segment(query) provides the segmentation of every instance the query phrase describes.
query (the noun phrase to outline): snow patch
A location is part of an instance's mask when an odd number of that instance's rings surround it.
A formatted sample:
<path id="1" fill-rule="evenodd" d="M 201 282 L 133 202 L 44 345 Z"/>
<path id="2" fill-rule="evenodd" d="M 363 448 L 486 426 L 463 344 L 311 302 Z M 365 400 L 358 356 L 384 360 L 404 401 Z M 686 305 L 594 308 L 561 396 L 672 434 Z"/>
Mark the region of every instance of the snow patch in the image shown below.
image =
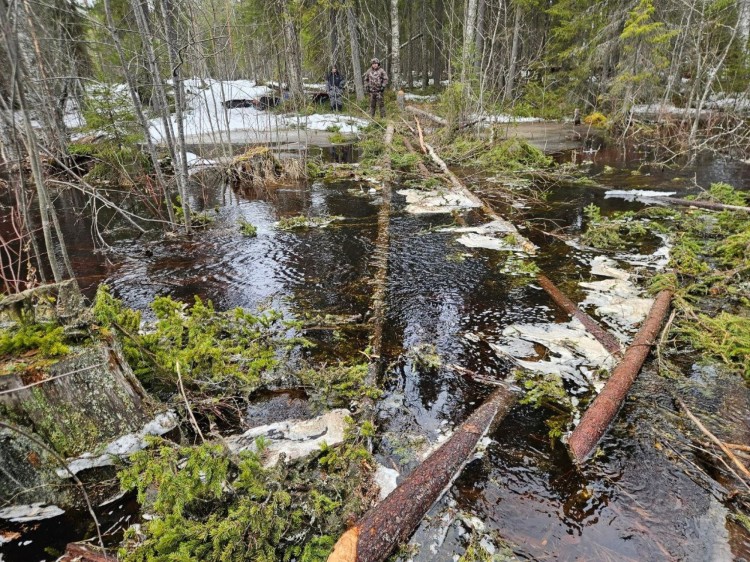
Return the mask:
<path id="1" fill-rule="evenodd" d="M 413 214 L 429 214 L 448 213 L 459 210 L 470 208 L 478 208 L 482 205 L 463 194 L 455 191 L 441 190 L 427 190 L 406 189 L 397 191 L 397 193 L 406 197 L 406 212 Z"/>
<path id="2" fill-rule="evenodd" d="M 605 193 L 605 199 L 613 198 L 617 198 L 629 201 L 636 201 L 642 198 L 659 197 L 667 197 L 676 195 L 677 192 L 670 192 L 646 190 L 610 190 Z"/>
<path id="3" fill-rule="evenodd" d="M 380 491 L 379 494 L 379 499 L 382 500 L 386 498 L 397 486 L 397 480 L 399 476 L 399 472 L 397 470 L 378 464 L 373 477 L 375 482 L 378 486 Z"/>
<path id="4" fill-rule="evenodd" d="M 0 509 L 0 519 L 7 520 L 13 522 L 27 522 L 54 518 L 66 512 L 57 506 L 53 505 L 46 505 L 42 503 L 34 503 L 29 505 L 16 505 L 2 509 Z"/>
<path id="5" fill-rule="evenodd" d="M 257 452 L 258 448 L 256 442 L 257 438 L 263 438 L 267 443 L 264 449 L 264 465 L 269 466 L 277 464 L 283 454 L 289 460 L 300 458 L 319 450 L 324 443 L 331 447 L 343 443 L 346 426 L 346 420 L 351 414 L 347 409 L 336 409 L 315 418 L 307 420 L 287 420 L 253 428 L 240 435 L 231 436 L 226 439 L 227 446 L 235 453 L 247 450 Z"/>
<path id="6" fill-rule="evenodd" d="M 60 478 L 72 478 L 71 472 L 76 474 L 84 470 L 114 465 L 116 458 L 125 458 L 140 450 L 144 449 L 147 445 L 145 437 L 150 436 L 157 436 L 166 434 L 178 425 L 178 419 L 175 411 L 170 411 L 157 415 L 155 419 L 145 424 L 139 432 L 123 435 L 108 445 L 102 454 L 86 453 L 68 463 L 68 470 L 60 468 L 55 471 Z"/>

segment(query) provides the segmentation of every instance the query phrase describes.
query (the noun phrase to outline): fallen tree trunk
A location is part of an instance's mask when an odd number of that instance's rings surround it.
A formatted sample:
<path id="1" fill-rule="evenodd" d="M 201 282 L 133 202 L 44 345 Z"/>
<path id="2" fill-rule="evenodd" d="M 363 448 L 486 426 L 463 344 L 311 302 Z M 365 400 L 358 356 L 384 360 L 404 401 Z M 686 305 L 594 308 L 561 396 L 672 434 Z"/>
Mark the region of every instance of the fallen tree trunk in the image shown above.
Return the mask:
<path id="1" fill-rule="evenodd" d="M 501 221 L 507 226 L 509 230 L 518 240 L 518 247 L 527 253 L 533 255 L 536 250 L 536 246 L 530 241 L 519 233 L 514 225 L 496 213 L 492 207 L 466 187 L 460 179 L 453 173 L 431 145 L 425 142 L 424 145 L 430 157 L 438 166 L 456 189 L 460 191 L 465 197 L 481 208 L 490 217 L 496 221 Z"/>
<path id="2" fill-rule="evenodd" d="M 677 206 L 690 206 L 699 208 L 703 208 L 711 210 L 728 210 L 746 212 L 750 212 L 750 207 L 744 206 L 732 205 L 715 202 L 691 200 L 668 197 L 650 197 L 638 199 L 638 200 L 645 203 L 651 200 Z"/>
<path id="3" fill-rule="evenodd" d="M 354 526 L 341 536 L 327 562 L 383 562 L 398 545 L 408 540 L 432 505 L 439 499 L 466 461 L 480 439 L 489 429 L 493 421 L 503 419 L 515 402 L 515 395 L 503 385 L 493 392 L 490 396 L 454 433 L 441 447 L 434 452 L 405 479 L 389 496 L 369 510 Z"/>
<path id="4" fill-rule="evenodd" d="M 618 359 L 622 358 L 622 352 L 620 344 L 614 336 L 603 328 L 596 321 L 583 311 L 556 287 L 550 279 L 540 273 L 536 278 L 542 287 L 559 307 L 573 317 L 579 320 L 590 334 L 602 344 L 607 351 Z"/>
<path id="5" fill-rule="evenodd" d="M 388 257 L 390 241 L 389 231 L 391 206 L 391 189 L 390 184 L 387 180 L 383 185 L 382 192 L 382 203 L 378 213 L 378 229 L 371 263 L 375 266 L 376 271 L 372 280 L 371 319 L 373 330 L 370 342 L 371 353 L 366 384 L 370 386 L 376 385 L 381 363 L 381 350 L 386 308 L 387 278 L 388 270 Z M 395 129 L 393 123 L 389 121 L 385 135 L 385 144 L 389 146 L 392 142 Z M 387 161 L 385 166 L 390 166 Z"/>
<path id="6" fill-rule="evenodd" d="M 580 423 L 573 432 L 568 441 L 570 452 L 575 461 L 581 463 L 589 456 L 617 414 L 653 345 L 670 308 L 673 291 L 663 290 L 658 295 L 648 315 L 622 359 L 612 373 L 604 388 L 585 412 Z"/>
<path id="7" fill-rule="evenodd" d="M 447 120 L 434 114 L 418 108 L 411 106 L 406 106 L 405 109 L 410 112 L 428 119 L 434 122 L 443 126 L 448 126 L 449 124 Z"/>

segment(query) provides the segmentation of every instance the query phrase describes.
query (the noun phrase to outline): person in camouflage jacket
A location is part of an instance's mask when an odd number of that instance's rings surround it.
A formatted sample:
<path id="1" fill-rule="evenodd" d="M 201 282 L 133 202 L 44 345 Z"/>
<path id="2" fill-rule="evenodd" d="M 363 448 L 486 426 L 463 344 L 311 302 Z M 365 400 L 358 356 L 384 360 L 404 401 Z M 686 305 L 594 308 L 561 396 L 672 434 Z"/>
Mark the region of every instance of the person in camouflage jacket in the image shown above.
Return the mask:
<path id="1" fill-rule="evenodd" d="M 384 96 L 384 92 L 388 82 L 388 77 L 386 71 L 380 67 L 379 61 L 376 57 L 371 60 L 371 66 L 365 74 L 364 79 L 366 88 L 370 95 L 370 115 L 374 118 L 376 109 L 379 105 L 381 118 L 385 118 Z"/>

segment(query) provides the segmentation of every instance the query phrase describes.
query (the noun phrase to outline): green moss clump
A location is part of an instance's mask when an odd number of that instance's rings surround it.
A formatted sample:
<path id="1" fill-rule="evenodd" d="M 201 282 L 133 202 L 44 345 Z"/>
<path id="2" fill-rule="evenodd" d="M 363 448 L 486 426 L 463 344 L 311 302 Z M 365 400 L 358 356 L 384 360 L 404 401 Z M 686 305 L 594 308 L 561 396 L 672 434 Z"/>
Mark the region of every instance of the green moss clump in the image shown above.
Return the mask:
<path id="1" fill-rule="evenodd" d="M 287 331 L 295 324 L 283 321 L 280 313 L 273 311 L 256 314 L 238 308 L 224 312 L 217 312 L 210 301 L 206 302 L 197 297 L 192 307 L 167 297 L 157 297 L 150 306 L 157 318 L 150 332 L 139 334 L 140 314 L 126 308 L 103 286 L 98 291 L 94 308 L 95 318 L 104 326 L 119 330 L 123 335 L 123 348 L 126 358 L 136 374 L 146 385 L 157 390 L 175 391 L 178 365 L 185 385 L 196 391 L 215 393 L 218 387 L 224 395 L 238 394 L 255 389 L 260 383 L 262 375 L 271 371 L 278 365 L 282 352 L 298 345 L 309 345 L 305 339 L 288 337 Z"/>
<path id="2" fill-rule="evenodd" d="M 264 562 L 296 560 L 311 562 L 324 562 L 332 549 L 335 539 L 344 529 L 348 518 L 359 516 L 369 504 L 366 492 L 369 488 L 370 456 L 362 445 L 365 435 L 373 429 L 349 430 L 346 443 L 338 448 L 323 447 L 318 457 L 293 464 L 266 468 L 261 464 L 263 443 L 258 442 L 260 453 L 244 452 L 237 456 L 230 453 L 221 445 L 207 443 L 199 446 L 181 447 L 160 439 L 153 439 L 151 448 L 132 455 L 130 466 L 119 473 L 122 489 L 137 491 L 139 501 L 154 518 L 144 523 L 141 537 L 136 537 L 134 531 L 127 532 L 119 557 L 127 562 L 150 562 L 176 560 L 197 560 L 215 562 L 237 562 L 251 560 Z"/>
<path id="3" fill-rule="evenodd" d="M 479 154 L 476 160 L 476 164 L 492 171 L 513 171 L 546 168 L 552 165 L 553 160 L 544 154 L 544 152 L 522 139 L 511 138 L 492 145 L 489 149 Z"/>
<path id="4" fill-rule="evenodd" d="M 55 323 L 29 323 L 23 322 L 13 328 L 0 330 L 0 356 L 13 355 L 33 350 L 37 350 L 44 357 L 57 357 L 68 354 L 71 348 L 67 345 L 63 327 Z"/>
<path id="5" fill-rule="evenodd" d="M 680 324 L 678 330 L 680 337 L 698 351 L 721 359 L 725 365 L 743 374 L 745 378 L 750 379 L 750 363 L 748 359 L 750 355 L 750 317 L 725 312 L 721 312 L 713 317 L 702 313 L 696 318 L 685 318 Z"/>
<path id="6" fill-rule="evenodd" d="M 329 407 L 341 407 L 348 406 L 352 401 L 360 400 L 364 397 L 375 399 L 380 398 L 380 392 L 377 388 L 366 386 L 365 382 L 368 371 L 368 364 L 347 365 L 343 363 L 328 365 L 319 368 L 304 369 L 298 373 L 297 377 L 310 394 L 313 401 L 319 404 Z"/>
<path id="7" fill-rule="evenodd" d="M 586 244 L 596 248 L 607 249 L 623 248 L 635 237 L 647 234 L 648 230 L 642 221 L 636 220 L 635 214 L 631 212 L 617 213 L 611 218 L 601 216 L 600 208 L 592 203 L 583 209 L 588 222 L 587 227 L 581 238 Z"/>
<path id="8" fill-rule="evenodd" d="M 249 237 L 257 237 L 257 227 L 248 221 L 244 219 L 240 219 L 239 223 L 240 231 L 244 236 Z"/>

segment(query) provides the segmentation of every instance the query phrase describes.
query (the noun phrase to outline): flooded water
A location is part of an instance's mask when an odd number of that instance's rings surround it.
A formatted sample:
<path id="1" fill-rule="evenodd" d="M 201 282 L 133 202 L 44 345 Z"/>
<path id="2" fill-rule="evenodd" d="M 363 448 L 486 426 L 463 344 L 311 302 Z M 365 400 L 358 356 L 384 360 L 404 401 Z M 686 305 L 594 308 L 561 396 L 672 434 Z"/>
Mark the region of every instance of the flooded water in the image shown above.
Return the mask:
<path id="1" fill-rule="evenodd" d="M 572 465 L 562 445 L 551 443 L 545 423 L 551 412 L 518 404 L 492 431 L 486 451 L 467 465 L 448 493 L 431 511 L 411 542 L 423 545 L 414 561 L 449 561 L 466 550 L 467 529 L 481 520 L 481 533 L 510 549 L 518 558 L 536 560 L 730 560 L 750 557 L 750 537 L 730 516 L 727 483 L 706 479 L 681 458 L 705 465 L 689 442 L 674 436 L 679 425 L 668 413 L 674 411 L 668 382 L 646 367 L 602 447 L 603 455 L 581 472 Z M 74 266 L 89 297 L 103 281 L 129 306 L 144 309 L 157 294 L 189 301 L 196 294 L 223 309 L 236 306 L 277 308 L 294 317 L 309 313 L 366 316 L 370 302 L 379 194 L 370 194 L 368 185 L 340 182 L 287 187 L 263 196 L 241 196 L 226 186 L 194 189 L 193 204 L 216 215 L 213 226 L 186 239 L 145 238 L 115 242 L 109 254 L 92 254 L 89 229 L 66 215 Z M 405 214 L 403 197 L 394 194 L 387 299 L 383 385 L 386 391 L 379 408 L 378 425 L 382 440 L 376 458 L 406 474 L 418 463 L 415 451 L 433 442 L 467 417 L 492 390 L 455 370 L 454 365 L 500 380 L 510 376 L 510 365 L 489 349 L 509 324 L 565 320 L 541 288 L 504 272 L 506 253 L 461 247 L 453 233 L 437 232 L 436 227 L 454 224 L 451 215 L 417 216 Z M 487 185 L 473 185 L 513 218 L 531 218 L 539 228 L 522 231 L 541 248 L 535 264 L 562 287 L 588 278 L 592 252 L 574 248 L 542 232 L 558 227 L 583 228 L 583 207 L 593 202 L 605 212 L 641 208 L 641 204 L 606 197 L 604 190 L 561 184 L 548 194 L 546 205 L 522 210 L 512 208 Z M 687 194 L 714 181 L 726 181 L 742 189 L 750 188 L 748 165 L 714 159 L 683 170 L 639 165 L 632 155 L 603 151 L 575 156 L 591 162 L 588 174 L 605 187 L 646 189 Z M 730 409 L 747 428 L 750 394 L 743 381 L 691 367 L 687 359 L 685 390 L 706 413 Z M 303 392 L 264 394 L 261 405 L 248 409 L 248 423 L 255 425 L 293 415 L 308 415 Z M 341 343 L 323 332 L 314 334 L 326 354 L 351 359 L 368 344 L 366 333 Z M 283 231 L 274 226 L 280 218 L 302 214 L 310 216 L 338 215 L 344 218 L 323 229 Z M 421 368 L 408 352 L 421 345 L 434 346 L 443 364 L 438 368 Z M 2 546 L 7 560 L 32 560 L 17 543 Z M 257 238 L 243 237 L 237 224 L 243 218 L 257 227 Z M 72 532 L 49 546 L 59 547 L 84 535 Z"/>

